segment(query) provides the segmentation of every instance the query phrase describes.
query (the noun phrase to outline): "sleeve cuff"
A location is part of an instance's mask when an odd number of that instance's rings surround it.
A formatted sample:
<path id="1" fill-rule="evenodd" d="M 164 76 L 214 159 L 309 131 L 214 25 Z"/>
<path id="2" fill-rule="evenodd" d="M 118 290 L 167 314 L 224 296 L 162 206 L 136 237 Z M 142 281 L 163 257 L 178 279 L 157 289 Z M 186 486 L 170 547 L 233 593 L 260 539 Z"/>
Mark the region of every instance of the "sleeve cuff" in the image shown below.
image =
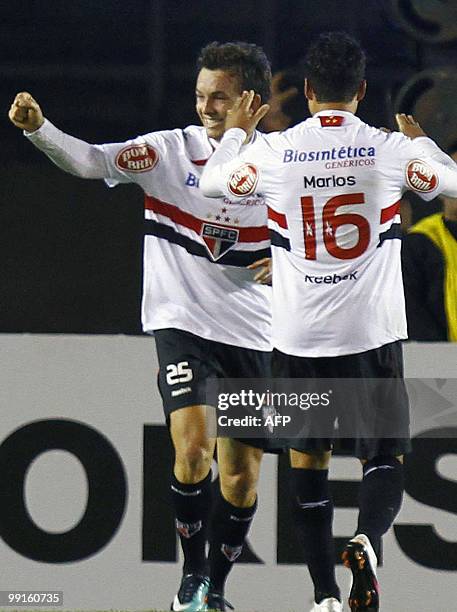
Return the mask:
<path id="1" fill-rule="evenodd" d="M 49 132 L 54 127 L 45 117 L 43 124 L 36 130 L 32 132 L 28 132 L 23 129 L 23 135 L 32 141 L 37 140 L 44 136 L 46 136 Z"/>
<path id="2" fill-rule="evenodd" d="M 226 131 L 223 137 L 222 141 L 225 141 L 229 139 L 233 139 L 237 141 L 240 145 L 245 141 L 247 137 L 247 133 L 242 128 L 234 127 Z"/>

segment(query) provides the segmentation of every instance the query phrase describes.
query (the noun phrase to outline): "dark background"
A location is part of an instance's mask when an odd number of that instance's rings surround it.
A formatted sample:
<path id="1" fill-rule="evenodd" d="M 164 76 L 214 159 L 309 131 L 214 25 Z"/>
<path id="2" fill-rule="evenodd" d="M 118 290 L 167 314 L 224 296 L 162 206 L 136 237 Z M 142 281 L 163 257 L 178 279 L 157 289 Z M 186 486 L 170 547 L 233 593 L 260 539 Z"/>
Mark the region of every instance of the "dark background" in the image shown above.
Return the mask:
<path id="1" fill-rule="evenodd" d="M 131 185 L 108 190 L 101 181 L 85 181 L 63 173 L 34 148 L 6 118 L 9 107 L 17 91 L 31 91 L 48 118 L 65 131 L 92 142 L 120 141 L 153 130 L 185 126 L 198 121 L 194 111 L 195 60 L 200 47 L 211 41 L 245 40 L 263 45 L 275 70 L 298 66 L 312 36 L 329 29 L 346 30 L 360 39 L 368 54 L 368 95 L 360 109 L 360 116 L 370 123 L 392 127 L 394 111 L 414 112 L 426 130 L 446 149 L 457 144 L 457 2 L 406 0 L 271 0 L 263 1 L 233 0 L 73 0 L 17 0 L 11 3 L 0 3 L 0 98 L 2 113 L 0 120 L 0 267 L 1 273 L 0 332 L 140 333 L 140 314 L 142 254 L 142 193 Z M 296 99 L 292 110 L 297 118 L 307 114 L 304 102 Z M 414 204 L 414 218 L 427 214 L 424 205 Z"/>

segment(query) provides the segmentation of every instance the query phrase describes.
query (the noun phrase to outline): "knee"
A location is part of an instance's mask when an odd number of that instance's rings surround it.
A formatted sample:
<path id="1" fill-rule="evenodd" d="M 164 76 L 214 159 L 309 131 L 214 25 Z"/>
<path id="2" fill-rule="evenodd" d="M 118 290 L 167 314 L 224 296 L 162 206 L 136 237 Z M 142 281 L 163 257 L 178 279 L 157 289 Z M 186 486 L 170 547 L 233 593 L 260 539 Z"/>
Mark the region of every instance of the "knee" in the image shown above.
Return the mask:
<path id="1" fill-rule="evenodd" d="M 206 476 L 211 466 L 213 455 L 213 448 L 209 441 L 195 437 L 191 437 L 181 440 L 175 447 L 175 473 L 179 480 L 197 482 Z"/>
<path id="2" fill-rule="evenodd" d="M 257 472 L 254 470 L 247 469 L 245 470 L 239 470 L 228 473 L 220 473 L 220 481 L 221 491 L 225 499 L 234 506 L 241 507 L 248 507 L 254 504 L 256 498 L 257 482 Z"/>
<path id="3" fill-rule="evenodd" d="M 312 470 L 327 470 L 329 466 L 331 455 L 331 451 L 324 451 L 312 453 L 299 452 L 291 449 L 290 454 L 290 464 L 292 468 L 296 468 Z"/>

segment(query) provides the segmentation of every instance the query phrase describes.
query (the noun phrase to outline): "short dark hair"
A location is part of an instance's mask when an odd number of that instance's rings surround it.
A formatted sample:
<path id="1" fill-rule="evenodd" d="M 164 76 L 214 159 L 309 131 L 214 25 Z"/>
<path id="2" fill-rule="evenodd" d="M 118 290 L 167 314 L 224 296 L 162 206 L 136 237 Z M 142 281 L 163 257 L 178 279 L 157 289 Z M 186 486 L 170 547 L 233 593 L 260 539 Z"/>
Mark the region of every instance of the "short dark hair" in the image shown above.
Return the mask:
<path id="1" fill-rule="evenodd" d="M 204 47 L 201 51 L 197 61 L 197 67 L 199 71 L 203 68 L 210 70 L 223 70 L 231 73 L 239 77 L 241 90 L 253 90 L 261 96 L 262 102 L 267 102 L 271 95 L 271 68 L 270 63 L 263 50 L 260 46 L 244 42 L 229 42 L 225 43 L 213 42 Z"/>
<path id="2" fill-rule="evenodd" d="M 316 41 L 309 47 L 305 60 L 305 73 L 309 83 L 313 89 L 319 102 L 348 102 L 354 98 L 365 75 L 366 55 L 358 42 L 353 38 L 344 32 L 328 32 L 320 35 Z"/>

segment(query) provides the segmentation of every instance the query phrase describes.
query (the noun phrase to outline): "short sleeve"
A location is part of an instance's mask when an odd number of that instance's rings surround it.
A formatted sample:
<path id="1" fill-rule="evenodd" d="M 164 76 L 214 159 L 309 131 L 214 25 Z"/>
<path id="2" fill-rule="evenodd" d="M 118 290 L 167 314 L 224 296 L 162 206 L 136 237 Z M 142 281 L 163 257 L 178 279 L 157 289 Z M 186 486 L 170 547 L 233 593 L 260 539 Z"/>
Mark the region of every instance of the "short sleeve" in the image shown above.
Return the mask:
<path id="1" fill-rule="evenodd" d="M 452 159 L 448 156 L 429 138 L 421 137 L 407 142 L 404 148 L 403 170 L 404 174 L 404 186 L 418 195 L 428 202 L 441 194 L 451 197 L 457 197 L 457 166 Z"/>
<path id="2" fill-rule="evenodd" d="M 95 145 L 102 151 L 107 169 L 106 183 L 110 186 L 114 186 L 119 183 L 133 182 L 141 184 L 143 178 L 152 178 L 159 164 L 164 165 L 172 156 L 171 151 L 176 151 L 176 146 L 179 135 L 174 131 L 164 131 L 151 133 L 120 143 L 112 143 L 100 145 Z"/>

